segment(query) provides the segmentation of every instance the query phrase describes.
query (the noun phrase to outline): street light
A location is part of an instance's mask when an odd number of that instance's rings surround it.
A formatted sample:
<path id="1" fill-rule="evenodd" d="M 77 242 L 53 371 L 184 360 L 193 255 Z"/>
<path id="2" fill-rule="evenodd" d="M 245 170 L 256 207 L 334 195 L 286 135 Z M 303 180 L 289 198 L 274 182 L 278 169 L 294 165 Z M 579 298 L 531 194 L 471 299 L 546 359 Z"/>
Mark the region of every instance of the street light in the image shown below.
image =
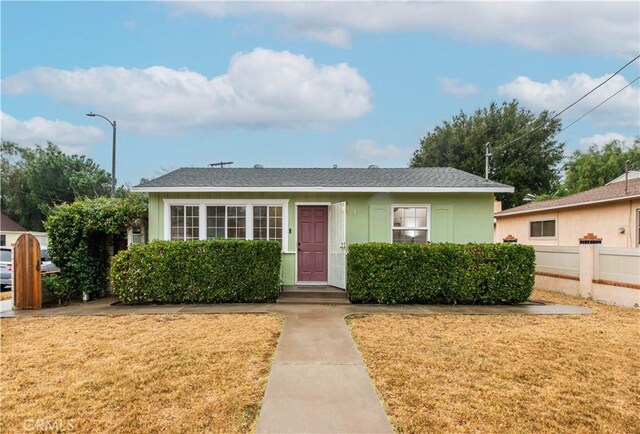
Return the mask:
<path id="1" fill-rule="evenodd" d="M 111 198 L 115 197 L 116 173 L 116 121 L 111 121 L 106 117 L 102 115 L 91 112 L 86 114 L 86 116 L 93 117 L 99 117 L 105 119 L 112 126 L 113 132 L 112 157 L 112 170 L 111 191 Z"/>

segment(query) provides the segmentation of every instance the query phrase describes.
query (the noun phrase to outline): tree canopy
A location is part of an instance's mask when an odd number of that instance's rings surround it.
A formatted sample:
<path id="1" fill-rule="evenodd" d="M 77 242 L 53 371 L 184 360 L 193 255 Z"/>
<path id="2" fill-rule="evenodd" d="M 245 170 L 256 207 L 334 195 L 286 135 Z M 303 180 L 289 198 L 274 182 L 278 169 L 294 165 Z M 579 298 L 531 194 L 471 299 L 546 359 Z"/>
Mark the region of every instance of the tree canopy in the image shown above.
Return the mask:
<path id="1" fill-rule="evenodd" d="M 562 194 L 572 194 L 604 185 L 624 173 L 625 169 L 625 162 L 629 160 L 629 169 L 640 170 L 640 137 L 636 137 L 633 144 L 626 148 L 620 141 L 614 140 L 601 147 L 594 145 L 590 146 L 586 152 L 575 150 L 568 159 L 566 166 L 565 179 Z"/>
<path id="2" fill-rule="evenodd" d="M 50 142 L 45 146 L 37 146 L 33 148 L 23 147 L 15 143 L 3 141 L 0 150 L 1 155 L 0 168 L 2 174 L 0 181 L 2 211 L 28 230 L 43 231 L 43 222 L 52 206 L 60 203 L 71 202 L 78 198 L 93 198 L 109 194 L 111 175 L 90 159 L 80 155 L 66 155 L 54 144 Z"/>
<path id="3" fill-rule="evenodd" d="M 478 109 L 470 116 L 461 111 L 449 121 L 445 121 L 421 139 L 420 146 L 415 152 L 409 164 L 413 167 L 452 167 L 484 177 L 485 165 L 485 145 L 490 142 L 493 149 L 492 168 L 489 179 L 515 186 L 515 193 L 497 195 L 506 209 L 522 204 L 525 196 L 551 193 L 557 189 L 560 181 L 559 164 L 563 158 L 564 144 L 554 140 L 561 128 L 561 120 L 552 118 L 550 112 L 544 111 L 537 116 L 527 109 L 520 107 L 517 100 L 500 104 L 493 102 L 487 107 Z M 513 140 L 524 135 L 520 140 Z"/>

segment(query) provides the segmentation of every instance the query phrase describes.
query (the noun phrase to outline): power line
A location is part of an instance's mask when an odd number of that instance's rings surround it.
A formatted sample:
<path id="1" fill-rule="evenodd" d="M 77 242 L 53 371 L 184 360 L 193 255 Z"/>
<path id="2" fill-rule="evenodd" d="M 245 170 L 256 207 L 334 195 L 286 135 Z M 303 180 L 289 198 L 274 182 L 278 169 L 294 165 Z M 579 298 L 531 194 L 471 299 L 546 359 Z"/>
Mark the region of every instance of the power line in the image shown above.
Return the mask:
<path id="1" fill-rule="evenodd" d="M 640 75 L 630 82 L 625 86 L 607 98 L 591 109 L 562 129 L 561 128 L 560 132 L 564 131 L 576 123 L 604 104 L 617 95 L 637 81 L 640 80 Z"/>
<path id="2" fill-rule="evenodd" d="M 550 120 L 553 120 L 560 116 L 560 115 L 592 93 L 603 85 L 617 75 L 628 66 L 640 58 L 640 54 L 628 62 L 609 77 L 578 99 L 550 118 Z M 526 132 L 520 136 L 505 144 L 504 146 L 507 146 L 542 128 L 544 124 Z"/>

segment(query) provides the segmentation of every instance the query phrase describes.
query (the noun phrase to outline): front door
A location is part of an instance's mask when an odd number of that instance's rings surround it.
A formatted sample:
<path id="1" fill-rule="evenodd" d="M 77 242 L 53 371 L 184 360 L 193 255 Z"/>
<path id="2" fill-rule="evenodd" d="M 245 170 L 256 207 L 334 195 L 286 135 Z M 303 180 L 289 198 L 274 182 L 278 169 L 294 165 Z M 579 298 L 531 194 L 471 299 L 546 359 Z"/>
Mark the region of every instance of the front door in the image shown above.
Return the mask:
<path id="1" fill-rule="evenodd" d="M 297 278 L 298 282 L 327 282 L 328 242 L 328 206 L 298 206 L 298 215 Z"/>

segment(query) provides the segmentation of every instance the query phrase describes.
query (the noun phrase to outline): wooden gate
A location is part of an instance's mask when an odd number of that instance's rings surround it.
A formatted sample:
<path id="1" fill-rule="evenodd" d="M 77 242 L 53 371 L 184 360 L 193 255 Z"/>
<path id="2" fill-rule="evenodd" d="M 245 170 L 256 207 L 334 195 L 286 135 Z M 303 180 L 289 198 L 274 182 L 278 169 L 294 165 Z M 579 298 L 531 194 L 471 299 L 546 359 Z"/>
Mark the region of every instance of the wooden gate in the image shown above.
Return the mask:
<path id="1" fill-rule="evenodd" d="M 41 256 L 40 245 L 36 237 L 30 234 L 22 234 L 15 243 L 14 247 L 13 258 L 14 264 L 13 268 L 14 272 L 13 282 L 14 296 L 14 307 L 21 309 L 41 309 L 42 300 L 41 279 Z"/>

